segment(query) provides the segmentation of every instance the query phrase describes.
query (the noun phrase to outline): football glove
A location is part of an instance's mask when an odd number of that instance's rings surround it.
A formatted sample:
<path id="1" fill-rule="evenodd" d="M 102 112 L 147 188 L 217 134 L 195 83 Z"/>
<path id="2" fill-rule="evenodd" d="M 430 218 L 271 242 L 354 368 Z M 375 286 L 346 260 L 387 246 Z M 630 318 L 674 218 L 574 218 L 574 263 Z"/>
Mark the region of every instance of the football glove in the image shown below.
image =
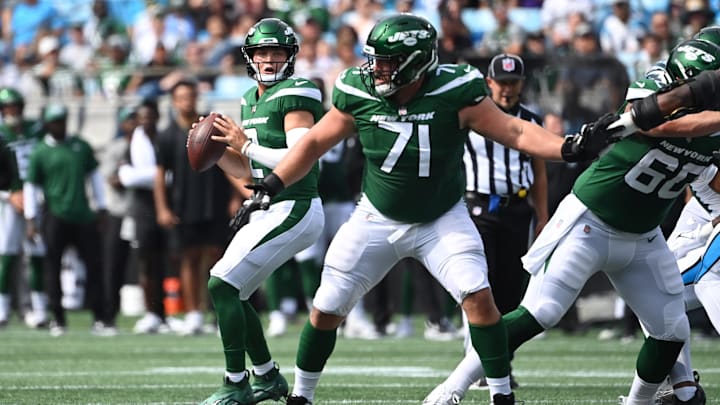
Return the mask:
<path id="1" fill-rule="evenodd" d="M 254 211 L 261 210 L 267 210 L 270 205 L 271 197 L 284 190 L 284 185 L 279 177 L 275 173 L 271 172 L 259 183 L 255 184 L 247 184 L 245 187 L 254 191 L 252 198 L 244 201 L 242 206 L 230 221 L 229 226 L 234 234 L 250 221 L 250 216 Z"/>
<path id="2" fill-rule="evenodd" d="M 591 123 L 583 125 L 577 134 L 567 135 L 561 149 L 562 159 L 568 162 L 574 162 L 592 160 L 598 157 L 603 150 L 613 143 L 621 139 L 613 135 L 620 133 L 624 127 L 618 126 L 608 130 L 608 128 L 612 123 L 618 120 L 619 116 L 615 114 L 608 113 Z"/>
<path id="3" fill-rule="evenodd" d="M 675 237 L 668 239 L 668 246 L 669 248 L 677 258 L 683 257 L 690 251 L 698 248 L 704 246 L 712 232 L 714 228 L 712 221 L 704 224 L 697 224 L 697 226 L 685 232 L 680 232 Z"/>

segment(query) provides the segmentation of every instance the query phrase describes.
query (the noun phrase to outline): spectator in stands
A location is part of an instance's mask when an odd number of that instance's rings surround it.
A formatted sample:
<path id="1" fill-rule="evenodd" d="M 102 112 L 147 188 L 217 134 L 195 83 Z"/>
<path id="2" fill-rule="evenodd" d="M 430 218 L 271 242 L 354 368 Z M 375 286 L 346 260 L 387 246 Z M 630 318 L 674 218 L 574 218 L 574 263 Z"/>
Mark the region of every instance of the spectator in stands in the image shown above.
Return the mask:
<path id="1" fill-rule="evenodd" d="M 164 20 L 168 10 L 159 4 L 155 4 L 147 7 L 145 11 L 139 15 L 131 30 L 132 48 L 132 55 L 135 63 L 144 64 L 150 63 L 157 58 L 157 49 L 161 47 L 171 58 L 183 43 L 184 37 L 179 32 L 170 32 L 167 28 Z"/>
<path id="2" fill-rule="evenodd" d="M 295 64 L 295 69 L 299 76 L 311 78 L 322 78 L 326 72 L 331 69 L 333 62 L 331 55 L 331 47 L 322 37 L 322 29 L 320 23 L 312 18 L 308 18 L 303 24 L 297 27 L 301 45 L 298 52 Z"/>
<path id="3" fill-rule="evenodd" d="M 631 6 L 629 0 L 613 0 L 612 7 L 612 14 L 603 21 L 600 33 L 600 44 L 601 48 L 606 54 L 613 55 L 623 54 L 628 55 L 636 53 L 640 48 L 638 37 L 641 33 L 631 20 Z"/>
<path id="4" fill-rule="evenodd" d="M 93 13 L 83 27 L 83 33 L 87 42 L 96 50 L 100 50 L 111 35 L 121 35 L 125 36 L 128 34 L 125 26 L 121 20 L 115 18 L 108 13 L 107 0 L 94 0 L 92 7 Z"/>
<path id="5" fill-rule="evenodd" d="M 48 35 L 41 38 L 38 43 L 37 51 L 40 58 L 39 62 L 33 67 L 33 74 L 40 84 L 44 97 L 57 97 L 78 96 L 83 94 L 83 84 L 80 76 L 71 69 L 60 62 L 59 56 L 60 48 L 60 42 L 58 38 L 52 35 Z"/>
<path id="6" fill-rule="evenodd" d="M 337 56 L 333 60 L 334 65 L 326 71 L 323 80 L 325 87 L 325 95 L 330 93 L 337 77 L 342 71 L 350 67 L 362 65 L 364 61 L 359 52 L 359 45 L 357 33 L 350 25 L 342 25 L 336 29 L 336 41 L 335 54 Z"/>
<path id="7" fill-rule="evenodd" d="M 136 69 L 127 86 L 125 92 L 129 94 L 136 95 L 142 98 L 156 98 L 165 93 L 172 86 L 162 80 L 177 68 L 178 65 L 164 44 L 164 42 L 155 42 L 156 47 L 151 60 L 140 69 Z M 173 84 L 175 79 L 170 79 Z"/>
<path id="8" fill-rule="evenodd" d="M 63 25 L 63 20 L 58 17 L 53 7 L 51 2 L 36 0 L 23 0 L 15 3 L 12 7 L 9 25 L 3 25 L 3 37 L 11 43 L 14 51 L 14 61 L 23 60 L 30 57 L 34 54 L 37 41 L 45 35 L 53 35 L 57 37 L 62 33 Z"/>
<path id="9" fill-rule="evenodd" d="M 49 332 L 54 336 L 65 335 L 67 324 L 65 310 L 61 302 L 62 294 L 60 280 L 62 254 L 71 245 L 75 247 L 87 270 L 86 281 L 87 298 L 95 321 L 92 327 L 93 332 L 100 334 L 107 327 L 111 327 L 112 322 L 104 311 L 101 291 L 102 258 L 100 225 L 104 223 L 106 206 L 101 177 L 93 151 L 87 142 L 76 136 L 69 136 L 67 132 L 68 108 L 59 104 L 49 104 L 42 114 L 47 134 L 32 152 L 28 169 L 27 181 L 24 187 L 24 213 L 27 223 L 27 236 L 32 239 L 38 233 L 39 195 L 42 191 L 47 209 L 43 211 L 43 238 L 47 248 L 46 259 L 44 264 L 49 307 L 55 318 Z M 91 184 L 95 211 L 91 207 L 86 191 L 86 180 Z"/>
<path id="10" fill-rule="evenodd" d="M 546 38 L 542 30 L 527 33 L 526 38 L 521 55 L 526 59 L 531 60 L 534 58 L 538 58 L 545 57 L 547 52 L 546 45 Z"/>
<path id="11" fill-rule="evenodd" d="M 715 14 L 709 4 L 708 0 L 686 0 L 681 20 L 684 25 L 682 35 L 685 38 L 690 38 L 703 28 L 712 24 Z"/>
<path id="12" fill-rule="evenodd" d="M 106 53 L 100 57 L 93 63 L 92 68 L 96 75 L 100 94 L 109 99 L 114 100 L 125 93 L 128 84 L 135 69 L 128 61 L 129 53 L 129 43 L 126 37 L 117 34 L 109 36 L 106 46 Z"/>
<path id="13" fill-rule="evenodd" d="M 593 0 L 545 0 L 542 5 L 541 16 L 542 26 L 553 50 L 564 50 L 568 48 L 574 34 L 576 25 L 582 22 L 587 22 L 592 21 L 593 15 Z"/>
<path id="14" fill-rule="evenodd" d="M 186 312 L 182 334 L 197 334 L 203 331 L 203 313 L 209 265 L 218 261 L 229 235 L 228 222 L 230 214 L 228 208 L 231 198 L 232 189 L 222 171 L 216 166 L 202 173 L 193 171 L 187 160 L 185 142 L 192 123 L 197 122 L 200 115 L 197 110 L 198 91 L 196 82 L 185 79 L 175 84 L 170 93 L 174 112 L 168 125 L 159 134 L 157 150 L 157 168 L 154 185 L 154 193 L 158 224 L 171 231 L 172 248 L 176 249 L 179 257 L 182 298 Z M 172 173 L 172 182 L 166 186 L 166 177 Z"/>
<path id="15" fill-rule="evenodd" d="M 493 13 L 497 26 L 483 35 L 478 51 L 482 55 L 494 55 L 502 53 L 518 54 L 521 53 L 523 44 L 525 39 L 525 32 L 520 26 L 510 21 L 508 14 L 508 8 L 505 0 L 499 0 L 494 2 L 493 7 Z"/>
<path id="16" fill-rule="evenodd" d="M 353 10 L 346 13 L 341 20 L 345 23 L 353 27 L 358 34 L 361 43 L 365 43 L 369 33 L 372 28 L 381 16 L 382 4 L 377 0 L 357 0 L 353 2 L 354 6 Z"/>
<path id="17" fill-rule="evenodd" d="M 660 42 L 661 47 L 664 54 L 668 55 L 669 53 L 679 41 L 679 34 L 673 31 L 670 22 L 670 18 L 669 14 L 663 11 L 653 13 L 651 16 L 648 33 L 656 36 Z"/>
<path id="18" fill-rule="evenodd" d="M 205 24 L 205 30 L 206 34 L 203 38 L 199 38 L 199 43 L 205 51 L 204 62 L 207 66 L 214 67 L 219 65 L 221 59 L 232 49 L 233 45 L 229 38 L 229 33 L 228 22 L 223 18 L 216 15 L 212 15 L 207 20 Z"/>
<path id="19" fill-rule="evenodd" d="M 83 74 L 87 69 L 94 55 L 94 50 L 91 45 L 87 42 L 83 34 L 83 28 L 82 24 L 73 24 L 68 30 L 68 34 L 69 42 L 62 46 L 60 50 L 59 57 L 60 63 L 70 68 L 78 74 Z"/>
<path id="20" fill-rule="evenodd" d="M 458 0 L 446 0 L 441 3 L 440 8 L 440 20 L 442 36 L 439 39 L 438 55 L 440 63 L 456 63 L 462 56 L 464 52 L 472 49 L 472 36 L 470 30 L 463 21 L 461 16 L 462 8 L 462 3 Z"/>
<path id="21" fill-rule="evenodd" d="M 642 77 L 647 70 L 655 63 L 662 60 L 667 60 L 668 56 L 668 52 L 662 47 L 662 41 L 656 34 L 648 33 L 641 39 L 641 49 L 633 67 L 633 77 Z"/>

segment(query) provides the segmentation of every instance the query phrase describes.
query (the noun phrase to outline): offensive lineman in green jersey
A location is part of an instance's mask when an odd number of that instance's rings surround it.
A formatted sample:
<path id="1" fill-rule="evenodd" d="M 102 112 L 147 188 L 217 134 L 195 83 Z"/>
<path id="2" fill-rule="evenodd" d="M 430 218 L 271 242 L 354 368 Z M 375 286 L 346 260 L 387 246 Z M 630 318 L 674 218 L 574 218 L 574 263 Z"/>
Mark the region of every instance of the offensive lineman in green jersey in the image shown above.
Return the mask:
<path id="1" fill-rule="evenodd" d="M 5 324 L 8 319 L 10 304 L 11 275 L 16 265 L 20 264 L 20 254 L 23 253 L 29 256 L 30 273 L 29 281 L 32 312 L 27 313 L 25 317 L 26 324 L 31 327 L 39 327 L 47 324 L 47 300 L 43 285 L 43 270 L 42 263 L 45 252 L 45 245 L 40 237 L 30 240 L 25 237 L 25 222 L 23 216 L 22 191 L 22 183 L 26 180 L 30 154 L 35 145 L 42 139 L 42 127 L 38 122 L 23 118 L 24 98 L 17 90 L 3 87 L 0 91 L 0 110 L 4 122 L 0 126 L 0 135 L 14 155 L 19 182 L 15 183 L 8 191 L 0 192 L 0 325 Z"/>
<path id="2" fill-rule="evenodd" d="M 516 350 L 521 344 L 557 323 L 578 295 L 586 281 L 596 272 L 604 271 L 619 294 L 639 318 L 648 336 L 638 356 L 635 375 L 628 397 L 623 399 L 625 405 L 650 405 L 658 388 L 668 374 L 690 332 L 683 299 L 683 284 L 674 256 L 669 249 L 659 227 L 674 201 L 703 170 L 714 162 L 713 152 L 720 148 L 720 137 L 706 136 L 718 130 L 717 112 L 706 111 L 666 123 L 649 132 L 638 132 L 620 141 L 582 173 L 575 183 L 572 193 L 565 198 L 523 260 L 524 266 L 532 275 L 525 297 L 518 309 L 505 315 L 510 351 Z M 676 46 L 667 66 L 672 79 L 694 77 L 702 71 L 720 68 L 720 48 L 710 44 L 702 44 L 691 40 Z M 471 374 L 473 359 L 467 355 L 458 367 Z M 634 83 L 639 88 L 658 87 L 652 79 Z"/>
<path id="3" fill-rule="evenodd" d="M 287 395 L 288 386 L 277 365 L 272 360 L 259 318 L 248 299 L 267 277 L 296 253 L 310 246 L 319 236 L 324 224 L 323 212 L 317 189 L 319 167 L 315 166 L 308 174 L 273 200 L 268 210 L 253 214 L 251 222 L 236 233 L 223 256 L 212 268 L 208 287 L 216 312 L 226 360 L 226 370 L 223 386 L 202 404 L 251 404 L 268 399 L 278 400 Z M 241 100 L 241 129 L 229 117 L 223 116 L 215 121 L 215 125 L 225 134 L 242 141 L 242 155 L 229 147 L 217 164 L 227 173 L 243 179 L 250 174 L 256 179 L 261 180 L 322 115 L 323 109 L 320 91 L 311 81 L 292 77 L 295 58 L 298 51 L 297 41 L 292 28 L 278 18 L 261 19 L 249 30 L 243 49 L 249 75 L 257 81 L 257 86 L 246 92 Z M 252 361 L 254 379 L 250 386 L 245 364 L 246 351 Z"/>
<path id="4" fill-rule="evenodd" d="M 515 404 L 509 381 L 509 360 L 505 327 L 490 293 L 481 239 L 468 215 L 462 197 L 466 185 L 461 166 L 465 139 L 471 128 L 496 141 L 544 159 L 580 160 L 594 157 L 606 146 L 611 134 L 606 130 L 611 120 L 605 119 L 584 128 L 583 136 L 559 137 L 534 124 L 502 113 L 488 97 L 482 74 L 470 65 L 437 65 L 437 35 L 433 26 L 423 18 L 408 14 L 397 14 L 380 20 L 370 32 L 364 50 L 368 57 L 368 64 L 346 70 L 337 77 L 333 94 L 333 107 L 288 153 L 272 172 L 254 187 L 257 194 L 281 197 L 285 186 L 294 184 L 312 170 L 320 156 L 344 138 L 357 132 L 366 158 L 362 196 L 351 218 L 339 230 L 327 252 L 320 286 L 314 298 L 311 314 L 299 340 L 293 393 L 286 402 L 291 405 L 311 403 L 322 371 L 335 345 L 337 328 L 358 299 L 382 279 L 394 264 L 404 257 L 416 257 L 463 307 L 469 319 L 472 342 L 484 364 L 489 378 L 492 401 L 496 405 Z M 438 403 L 456 403 L 461 399 L 448 391 Z M 243 145 L 228 137 L 215 137 L 237 149 Z"/>

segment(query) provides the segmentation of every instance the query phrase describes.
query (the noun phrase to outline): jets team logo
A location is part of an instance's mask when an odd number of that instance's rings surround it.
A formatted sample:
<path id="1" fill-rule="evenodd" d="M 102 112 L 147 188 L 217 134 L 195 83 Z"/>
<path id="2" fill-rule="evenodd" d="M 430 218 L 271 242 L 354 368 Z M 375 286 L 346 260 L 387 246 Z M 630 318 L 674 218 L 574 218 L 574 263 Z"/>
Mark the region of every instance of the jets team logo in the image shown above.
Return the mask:
<path id="1" fill-rule="evenodd" d="M 515 69 L 515 60 L 511 58 L 506 58 L 502 60 L 502 69 L 507 72 L 513 72 Z"/>
<path id="2" fill-rule="evenodd" d="M 413 46 L 417 44 L 419 39 L 426 39 L 431 36 L 430 32 L 426 30 L 410 30 L 406 31 L 401 31 L 394 34 L 388 38 L 388 43 L 402 42 L 406 46 Z"/>

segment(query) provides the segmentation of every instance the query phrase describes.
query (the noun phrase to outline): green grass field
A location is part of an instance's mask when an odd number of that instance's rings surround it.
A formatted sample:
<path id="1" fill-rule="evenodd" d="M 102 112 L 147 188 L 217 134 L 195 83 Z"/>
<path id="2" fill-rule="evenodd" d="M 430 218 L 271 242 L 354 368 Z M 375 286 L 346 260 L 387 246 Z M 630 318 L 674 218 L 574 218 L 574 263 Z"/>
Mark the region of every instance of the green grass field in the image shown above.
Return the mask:
<path id="1" fill-rule="evenodd" d="M 214 335 L 183 337 L 168 335 L 135 336 L 130 332 L 134 319 L 121 318 L 121 335 L 114 337 L 96 337 L 89 334 L 90 319 L 88 313 L 71 313 L 68 334 L 59 338 L 50 337 L 47 331 L 30 331 L 16 321 L 0 332 L 0 404 L 194 404 L 205 398 L 219 386 L 224 371 L 219 338 Z M 329 362 L 316 395 L 316 404 L 420 404 L 425 395 L 449 373 L 461 356 L 461 341 L 431 342 L 419 337 L 402 340 L 389 338 L 375 341 L 339 339 L 333 356 Z M 591 330 L 583 337 L 569 337 L 552 330 L 545 339 L 528 342 L 518 353 L 514 362 L 514 374 L 521 385 L 515 395 L 526 404 L 615 404 L 619 395 L 627 394 L 633 373 L 635 356 L 640 346 L 639 339 L 626 345 L 615 341 L 597 341 L 597 330 Z M 694 367 L 700 370 L 709 403 L 720 404 L 720 340 L 697 340 L 693 342 Z M 291 383 L 297 339 L 301 325 L 295 324 L 285 337 L 269 339 L 270 347 L 284 374 Z M 489 404 L 488 391 L 470 391 L 462 404 Z M 416 331 L 422 332 L 419 318 Z"/>

